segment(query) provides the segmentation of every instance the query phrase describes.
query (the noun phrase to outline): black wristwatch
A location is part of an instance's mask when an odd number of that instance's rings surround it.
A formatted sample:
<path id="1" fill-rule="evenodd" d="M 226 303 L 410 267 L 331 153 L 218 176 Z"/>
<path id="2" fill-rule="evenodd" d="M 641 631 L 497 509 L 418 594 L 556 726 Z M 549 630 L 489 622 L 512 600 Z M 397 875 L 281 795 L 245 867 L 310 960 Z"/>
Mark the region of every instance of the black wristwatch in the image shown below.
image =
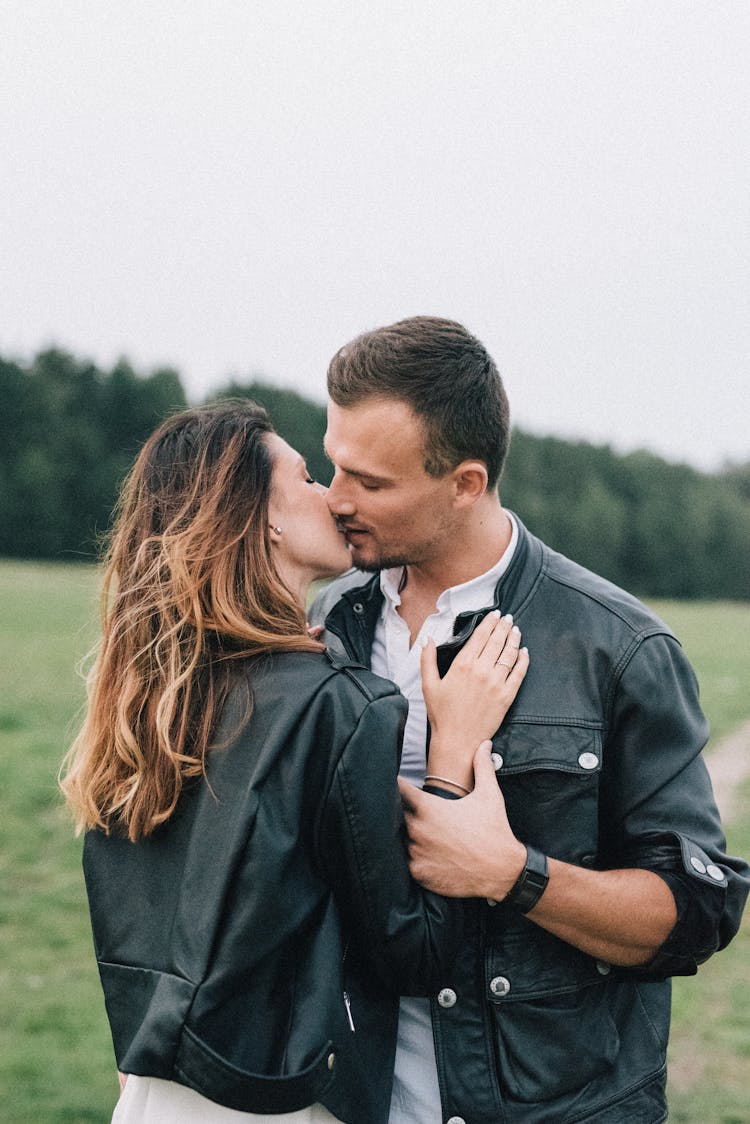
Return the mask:
<path id="1" fill-rule="evenodd" d="M 527 845 L 527 854 L 525 866 L 514 885 L 503 900 L 505 904 L 524 914 L 528 913 L 538 902 L 547 886 L 549 879 L 547 857 L 541 852 L 532 847 Z"/>

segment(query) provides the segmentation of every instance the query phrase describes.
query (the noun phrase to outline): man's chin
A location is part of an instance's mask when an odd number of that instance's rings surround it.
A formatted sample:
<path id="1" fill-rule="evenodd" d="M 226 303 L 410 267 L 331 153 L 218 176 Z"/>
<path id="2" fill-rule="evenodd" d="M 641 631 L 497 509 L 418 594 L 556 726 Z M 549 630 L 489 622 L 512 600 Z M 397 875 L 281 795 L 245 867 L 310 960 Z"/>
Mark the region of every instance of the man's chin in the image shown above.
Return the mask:
<path id="1" fill-rule="evenodd" d="M 352 546 L 350 549 L 350 564 L 363 572 L 372 573 L 378 572 L 382 567 L 379 559 L 375 558 L 360 551 L 356 548 Z"/>
<path id="2" fill-rule="evenodd" d="M 351 564 L 358 569 L 367 573 L 375 573 L 385 570 L 404 566 L 409 564 L 408 560 L 401 556 L 378 556 L 366 555 L 355 548 L 351 548 L 350 554 L 351 560 Z"/>

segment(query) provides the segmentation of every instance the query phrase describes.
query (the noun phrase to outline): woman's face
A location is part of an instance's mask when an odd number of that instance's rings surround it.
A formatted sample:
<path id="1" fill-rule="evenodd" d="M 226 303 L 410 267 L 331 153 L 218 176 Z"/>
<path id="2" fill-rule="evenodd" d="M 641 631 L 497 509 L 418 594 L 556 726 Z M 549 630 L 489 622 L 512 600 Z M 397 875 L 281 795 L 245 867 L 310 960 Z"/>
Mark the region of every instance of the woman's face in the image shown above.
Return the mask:
<path id="1" fill-rule="evenodd" d="M 273 463 L 272 485 L 269 506 L 270 533 L 277 568 L 288 586 L 295 591 L 304 590 L 311 581 L 338 575 L 351 567 L 352 563 L 346 541 L 328 507 L 327 488 L 310 478 L 303 457 L 276 434 L 270 434 L 265 438 Z"/>

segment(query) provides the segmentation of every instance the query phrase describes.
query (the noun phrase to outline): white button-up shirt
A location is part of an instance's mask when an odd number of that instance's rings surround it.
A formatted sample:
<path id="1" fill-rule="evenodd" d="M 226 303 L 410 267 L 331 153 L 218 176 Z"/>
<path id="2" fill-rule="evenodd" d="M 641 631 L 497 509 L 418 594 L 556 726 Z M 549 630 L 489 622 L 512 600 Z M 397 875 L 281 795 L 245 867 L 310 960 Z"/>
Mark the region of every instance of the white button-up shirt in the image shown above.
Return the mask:
<path id="1" fill-rule="evenodd" d="M 426 768 L 427 717 L 421 682 L 421 639 L 431 636 L 439 646 L 452 638 L 455 618 L 463 612 L 476 611 L 493 603 L 495 587 L 510 563 L 518 538 L 516 522 L 511 516 L 512 536 L 506 551 L 490 570 L 468 582 L 443 591 L 437 601 L 435 611 L 426 618 L 411 647 L 409 627 L 397 612 L 401 600 L 398 589 L 403 573 L 402 568 L 382 571 L 379 578 L 384 600 L 373 641 L 371 661 L 372 670 L 396 683 L 408 701 L 408 714 L 404 733 L 401 773 L 410 783 L 422 787 Z M 389 1124 L 436 1124 L 442 1117 L 429 999 L 401 998 L 394 1082 Z"/>

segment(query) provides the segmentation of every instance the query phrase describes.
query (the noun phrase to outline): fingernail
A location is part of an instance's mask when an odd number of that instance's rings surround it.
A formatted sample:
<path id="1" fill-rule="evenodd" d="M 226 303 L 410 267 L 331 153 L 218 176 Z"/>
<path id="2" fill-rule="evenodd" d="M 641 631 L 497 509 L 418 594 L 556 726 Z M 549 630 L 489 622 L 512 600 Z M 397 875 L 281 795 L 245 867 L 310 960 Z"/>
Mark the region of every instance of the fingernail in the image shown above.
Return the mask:
<path id="1" fill-rule="evenodd" d="M 501 614 L 499 609 L 495 609 L 491 611 L 490 615 L 496 618 L 500 618 Z"/>
<path id="2" fill-rule="evenodd" d="M 492 741 L 488 739 L 483 740 L 479 745 L 480 750 L 484 750 L 486 752 L 492 752 Z"/>
<path id="3" fill-rule="evenodd" d="M 512 624 L 513 620 L 513 618 L 512 614 L 508 613 L 503 619 L 508 622 Z"/>
<path id="4" fill-rule="evenodd" d="M 518 626 L 514 625 L 511 631 L 515 634 L 521 635 L 520 634 L 520 630 Z"/>
<path id="5" fill-rule="evenodd" d="M 420 639 L 420 644 L 422 648 L 426 647 L 429 641 L 429 636 L 427 635 L 423 635 Z"/>

